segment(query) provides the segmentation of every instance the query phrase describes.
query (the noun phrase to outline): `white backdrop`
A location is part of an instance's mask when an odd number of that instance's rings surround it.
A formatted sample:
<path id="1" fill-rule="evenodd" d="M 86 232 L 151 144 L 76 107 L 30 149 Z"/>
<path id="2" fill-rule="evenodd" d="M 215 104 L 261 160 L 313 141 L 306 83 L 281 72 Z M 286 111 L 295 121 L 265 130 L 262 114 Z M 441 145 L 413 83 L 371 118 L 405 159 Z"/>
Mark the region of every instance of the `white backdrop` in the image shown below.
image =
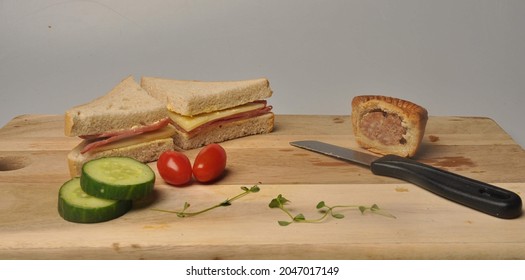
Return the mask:
<path id="1" fill-rule="evenodd" d="M 104 94 L 130 73 L 138 80 L 143 75 L 157 76 L 180 79 L 227 80 L 245 79 L 266 76 L 270 81 L 275 95 L 269 100 L 277 114 L 350 114 L 350 99 L 357 94 L 372 93 L 394 96 L 410 100 L 426 107 L 431 115 L 487 116 L 500 124 L 521 146 L 525 147 L 524 117 L 525 91 L 525 0 L 434 0 L 321 1 L 297 0 L 247 1 L 219 0 L 176 1 L 170 0 L 128 1 L 0 0 L 0 126 L 20 114 L 61 114 L 68 108 Z"/>

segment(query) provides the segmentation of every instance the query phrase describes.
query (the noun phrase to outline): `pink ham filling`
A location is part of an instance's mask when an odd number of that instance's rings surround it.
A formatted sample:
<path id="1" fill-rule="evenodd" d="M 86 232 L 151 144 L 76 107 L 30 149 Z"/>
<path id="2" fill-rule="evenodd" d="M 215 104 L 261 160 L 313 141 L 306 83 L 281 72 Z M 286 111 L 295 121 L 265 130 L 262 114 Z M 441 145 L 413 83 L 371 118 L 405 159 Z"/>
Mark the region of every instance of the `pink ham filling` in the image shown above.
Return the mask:
<path id="1" fill-rule="evenodd" d="M 232 115 L 209 122 L 202 125 L 190 131 L 187 131 L 175 123 L 173 121 L 172 123 L 178 130 L 188 134 L 190 138 L 202 131 L 215 126 L 223 125 L 223 124 L 239 120 L 252 118 L 263 115 L 270 112 L 272 110 L 272 106 L 266 106 L 267 100 L 260 100 L 258 101 L 254 101 L 254 103 L 264 103 L 265 107 Z"/>
<path id="2" fill-rule="evenodd" d="M 104 133 L 96 135 L 81 136 L 81 138 L 94 141 L 85 146 L 81 151 L 82 155 L 83 154 L 90 151 L 98 147 L 127 138 L 138 135 L 143 133 L 148 132 L 154 131 L 162 128 L 166 126 L 170 123 L 170 118 L 166 118 L 152 124 L 144 126 L 121 131 Z"/>

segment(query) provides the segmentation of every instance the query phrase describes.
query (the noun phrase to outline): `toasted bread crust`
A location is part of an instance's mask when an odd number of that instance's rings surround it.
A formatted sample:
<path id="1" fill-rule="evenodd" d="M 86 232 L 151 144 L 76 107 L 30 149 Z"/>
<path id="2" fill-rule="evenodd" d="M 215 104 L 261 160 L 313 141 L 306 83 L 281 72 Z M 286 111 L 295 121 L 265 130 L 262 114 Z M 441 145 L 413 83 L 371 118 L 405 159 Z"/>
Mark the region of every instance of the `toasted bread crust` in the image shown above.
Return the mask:
<path id="1" fill-rule="evenodd" d="M 186 150 L 198 148 L 211 143 L 217 143 L 233 139 L 251 135 L 270 133 L 274 127 L 274 114 L 271 112 L 257 117 L 230 122 L 204 130 L 191 137 L 186 132 L 178 131 L 173 137 L 175 145 L 180 148 Z"/>
<path id="2" fill-rule="evenodd" d="M 410 157 L 414 156 L 419 148 L 425 129 L 428 118 L 428 113 L 426 109 L 412 102 L 392 97 L 376 95 L 363 95 L 354 97 L 351 104 L 352 110 L 352 120 L 353 130 L 357 143 L 362 147 L 376 153 L 383 154 L 394 154 L 406 157 Z M 396 144 L 388 143 L 379 138 L 371 137 L 367 130 L 376 129 L 375 133 L 383 133 L 377 130 L 381 125 L 380 123 L 372 124 L 366 123 L 366 116 L 373 112 L 381 112 L 393 118 L 399 118 L 402 127 L 398 127 L 397 131 L 403 131 L 403 136 Z M 384 136 L 390 132 L 385 130 L 395 130 L 395 128 L 389 127 L 384 127 Z"/>

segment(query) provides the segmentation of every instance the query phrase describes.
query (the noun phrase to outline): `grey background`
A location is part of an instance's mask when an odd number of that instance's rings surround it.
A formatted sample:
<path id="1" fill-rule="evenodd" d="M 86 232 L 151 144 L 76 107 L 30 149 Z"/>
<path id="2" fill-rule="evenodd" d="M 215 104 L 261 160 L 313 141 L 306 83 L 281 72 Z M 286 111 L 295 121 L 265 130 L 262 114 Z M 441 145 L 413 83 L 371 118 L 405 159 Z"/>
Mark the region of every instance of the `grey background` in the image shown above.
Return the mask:
<path id="1" fill-rule="evenodd" d="M 350 99 L 356 95 L 370 93 L 394 96 L 410 100 L 426 107 L 431 115 L 485 116 L 494 119 L 524 148 L 525 144 L 524 119 L 525 85 L 525 1 L 480 0 L 318 1 L 281 0 L 263 1 L 204 0 L 196 1 L 126 1 L 122 0 L 100 1 L 30 1 L 0 0 L 0 127 L 20 114 L 61 114 L 70 107 L 93 99 L 104 94 L 129 74 L 138 80 L 143 75 L 181 79 L 228 80 L 246 79 L 264 76 L 270 80 L 274 93 L 270 101 L 277 114 L 350 114 Z"/>

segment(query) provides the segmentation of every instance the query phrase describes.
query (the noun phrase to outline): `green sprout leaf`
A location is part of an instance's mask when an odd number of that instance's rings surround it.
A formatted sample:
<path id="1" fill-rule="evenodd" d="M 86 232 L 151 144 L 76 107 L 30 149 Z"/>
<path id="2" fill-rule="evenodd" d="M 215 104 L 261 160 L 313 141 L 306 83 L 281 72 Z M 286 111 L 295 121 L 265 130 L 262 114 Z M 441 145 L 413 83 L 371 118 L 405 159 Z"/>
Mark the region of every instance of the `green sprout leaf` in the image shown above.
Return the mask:
<path id="1" fill-rule="evenodd" d="M 285 221 L 278 221 L 278 224 L 281 226 L 287 226 L 291 224 L 293 222 Z"/>
<path id="2" fill-rule="evenodd" d="M 332 216 L 333 217 L 337 219 L 343 219 L 345 216 L 343 214 L 337 213 L 333 213 Z"/>
<path id="3" fill-rule="evenodd" d="M 278 195 L 277 199 L 281 205 L 284 205 L 290 202 L 292 201 L 290 201 L 281 195 Z"/>
<path id="4" fill-rule="evenodd" d="M 292 219 L 297 222 L 305 221 L 305 218 L 303 214 L 299 214 L 297 215 Z"/>
<path id="5" fill-rule="evenodd" d="M 279 200 L 275 198 L 274 199 L 273 198 L 269 204 L 269 207 L 272 208 L 279 208 L 283 205 L 279 202 Z"/>

